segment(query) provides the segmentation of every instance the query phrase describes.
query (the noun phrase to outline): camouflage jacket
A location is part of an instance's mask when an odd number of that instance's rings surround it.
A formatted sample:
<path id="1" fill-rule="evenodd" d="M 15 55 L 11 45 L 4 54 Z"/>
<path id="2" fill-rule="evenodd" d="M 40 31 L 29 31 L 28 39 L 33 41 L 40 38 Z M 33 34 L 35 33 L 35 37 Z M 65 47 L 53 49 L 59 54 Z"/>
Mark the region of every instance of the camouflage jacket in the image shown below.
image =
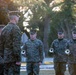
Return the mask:
<path id="1" fill-rule="evenodd" d="M 54 49 L 54 62 L 67 62 L 67 55 L 65 54 L 65 50 L 68 49 L 68 41 L 65 39 L 63 39 L 60 41 L 57 39 L 53 41 L 51 47 L 52 48 Z"/>
<path id="2" fill-rule="evenodd" d="M 71 63 L 76 63 L 76 41 L 70 40 L 69 41 L 69 46 L 70 54 L 68 58 L 69 59 L 68 62 Z"/>
<path id="3" fill-rule="evenodd" d="M 26 52 L 27 62 L 42 62 L 43 60 L 43 51 L 44 47 L 43 49 L 43 43 L 38 39 L 33 40 L 33 41 L 29 39 L 25 44 L 23 47 L 23 48 Z"/>
<path id="4" fill-rule="evenodd" d="M 18 26 L 12 23 L 8 23 L 3 29 L 1 34 L 1 38 L 0 49 L 4 51 L 4 61 L 5 63 L 12 62 L 21 61 L 21 51 L 20 47 L 21 43 L 21 32 Z"/>

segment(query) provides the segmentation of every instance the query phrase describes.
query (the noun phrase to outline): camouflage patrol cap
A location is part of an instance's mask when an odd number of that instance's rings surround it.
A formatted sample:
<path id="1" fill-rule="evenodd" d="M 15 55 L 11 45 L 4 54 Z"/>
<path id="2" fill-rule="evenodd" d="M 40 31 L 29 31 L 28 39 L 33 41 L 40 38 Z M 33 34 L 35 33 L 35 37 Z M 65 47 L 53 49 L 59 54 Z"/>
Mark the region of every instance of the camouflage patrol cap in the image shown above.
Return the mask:
<path id="1" fill-rule="evenodd" d="M 73 34 L 76 34 L 76 29 L 75 27 L 72 31 Z"/>
<path id="2" fill-rule="evenodd" d="M 58 34 L 61 35 L 63 34 L 63 30 L 58 30 Z"/>
<path id="3" fill-rule="evenodd" d="M 30 30 L 30 34 L 33 35 L 38 31 L 35 30 Z"/>

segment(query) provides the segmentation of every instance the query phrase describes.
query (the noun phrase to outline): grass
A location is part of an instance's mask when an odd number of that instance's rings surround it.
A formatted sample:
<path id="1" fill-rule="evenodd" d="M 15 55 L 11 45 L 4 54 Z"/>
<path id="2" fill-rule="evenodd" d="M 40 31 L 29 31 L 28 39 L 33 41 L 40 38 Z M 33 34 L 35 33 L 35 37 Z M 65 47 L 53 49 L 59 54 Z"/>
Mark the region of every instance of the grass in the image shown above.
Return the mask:
<path id="1" fill-rule="evenodd" d="M 40 74 L 38 75 L 55 75 L 55 74 L 54 70 L 46 70 L 44 71 L 40 71 Z M 21 72 L 21 74 L 19 75 L 27 75 L 25 71 Z M 66 70 L 65 75 L 69 75 L 68 70 L 67 72 Z"/>

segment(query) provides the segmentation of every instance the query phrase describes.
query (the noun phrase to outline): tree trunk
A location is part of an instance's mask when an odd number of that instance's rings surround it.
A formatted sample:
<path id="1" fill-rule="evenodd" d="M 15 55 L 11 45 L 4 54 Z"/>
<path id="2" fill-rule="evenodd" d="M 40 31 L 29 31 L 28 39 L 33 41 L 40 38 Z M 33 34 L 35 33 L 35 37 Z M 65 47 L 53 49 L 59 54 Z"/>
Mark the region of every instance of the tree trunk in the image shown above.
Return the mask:
<path id="1" fill-rule="evenodd" d="M 71 30 L 69 25 L 67 24 L 66 26 L 67 30 L 67 34 L 69 35 L 66 37 L 70 39 L 71 37 Z"/>
<path id="2" fill-rule="evenodd" d="M 45 56 L 48 56 L 48 49 L 49 51 L 48 42 L 48 37 L 49 33 L 50 29 L 49 31 L 50 25 L 50 18 L 49 17 L 45 17 L 44 22 L 44 39 L 43 37 L 44 46 Z"/>
<path id="3" fill-rule="evenodd" d="M 70 26 L 71 26 L 69 22 L 68 21 L 67 19 L 65 22 L 66 29 L 67 31 L 66 35 L 67 33 L 66 37 L 70 39 L 71 37 L 71 30 Z"/>

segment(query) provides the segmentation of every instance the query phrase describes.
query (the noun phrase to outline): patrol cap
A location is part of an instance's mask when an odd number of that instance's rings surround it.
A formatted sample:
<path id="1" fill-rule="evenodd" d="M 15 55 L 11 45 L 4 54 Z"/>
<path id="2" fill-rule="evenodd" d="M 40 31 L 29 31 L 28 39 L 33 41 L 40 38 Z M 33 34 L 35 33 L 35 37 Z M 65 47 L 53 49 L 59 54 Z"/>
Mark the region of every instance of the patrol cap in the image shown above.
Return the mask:
<path id="1" fill-rule="evenodd" d="M 75 27 L 72 31 L 73 34 L 76 34 L 76 29 Z"/>
<path id="2" fill-rule="evenodd" d="M 74 31 L 73 34 L 76 34 L 76 31 Z"/>
<path id="3" fill-rule="evenodd" d="M 59 35 L 62 35 L 63 33 L 62 29 L 61 31 L 60 29 L 58 32 Z"/>
<path id="4" fill-rule="evenodd" d="M 35 30 L 30 30 L 30 34 L 33 35 L 38 31 Z"/>

